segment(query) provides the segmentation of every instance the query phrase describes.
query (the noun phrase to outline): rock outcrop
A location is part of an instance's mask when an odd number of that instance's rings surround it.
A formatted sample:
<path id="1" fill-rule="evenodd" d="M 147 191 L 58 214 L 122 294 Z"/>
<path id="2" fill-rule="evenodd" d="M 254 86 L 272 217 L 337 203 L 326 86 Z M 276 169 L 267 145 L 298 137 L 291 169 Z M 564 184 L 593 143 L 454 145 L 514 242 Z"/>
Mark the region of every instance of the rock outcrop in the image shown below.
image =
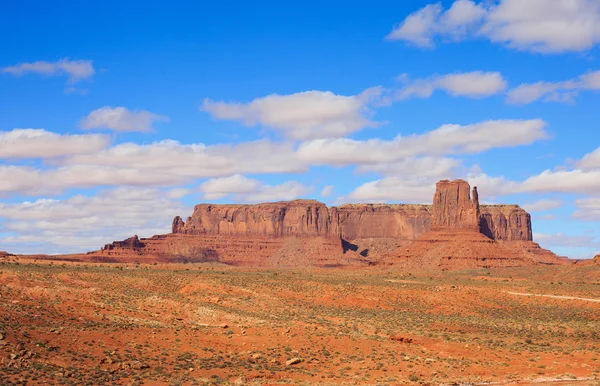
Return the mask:
<path id="1" fill-rule="evenodd" d="M 431 230 L 470 230 L 480 232 L 480 212 L 477 188 L 473 188 L 473 198 L 471 198 L 470 190 L 470 186 L 466 181 L 462 180 L 448 181 L 450 180 L 441 180 L 436 185 L 436 191 L 433 200 L 433 216 Z"/>
<path id="2" fill-rule="evenodd" d="M 434 198 L 438 200 L 450 202 L 450 198 L 454 193 L 455 203 L 445 207 L 444 212 L 434 213 L 435 205 L 387 204 L 350 204 L 329 208 L 322 203 L 312 200 L 303 200 L 253 205 L 220 205 L 204 204 L 196 205 L 192 215 L 184 222 L 180 216 L 175 217 L 172 224 L 172 234 L 259 236 L 274 237 L 310 237 L 317 236 L 339 238 L 349 241 L 364 239 L 383 238 L 410 241 L 427 232 L 437 223 L 438 228 L 452 225 L 461 229 L 479 229 L 491 239 L 514 241 L 532 241 L 532 236 L 530 215 L 517 205 L 485 205 L 479 206 L 476 187 L 471 200 L 467 182 L 455 182 L 441 184 L 443 188 L 452 187 L 452 192 L 445 190 Z M 465 196 L 465 185 L 468 191 Z"/>
<path id="3" fill-rule="evenodd" d="M 139 249 L 144 248 L 145 244 L 141 242 L 138 236 L 134 234 L 134 236 L 126 239 L 122 241 L 114 241 L 113 243 L 107 244 L 101 249 L 103 250 L 109 251 L 116 248 L 127 249 Z"/>
<path id="4" fill-rule="evenodd" d="M 465 180 L 443 181 L 437 183 L 432 205 L 353 204 L 331 207 L 314 200 L 299 200 L 251 205 L 224 205 L 204 204 L 196 205 L 191 216 L 184 221 L 179 215 L 172 221 L 172 233 L 141 240 L 136 237 L 106 245 L 100 253 L 108 259 L 126 255 L 130 259 L 140 259 L 149 256 L 165 261 L 215 261 L 236 265 L 265 266 L 322 266 L 392 264 L 428 266 L 444 269 L 454 267 L 480 267 L 526 265 L 538 263 L 553 264 L 558 262 L 556 256 L 532 242 L 531 216 L 517 205 L 480 205 L 477 188 L 471 189 Z"/>
<path id="5" fill-rule="evenodd" d="M 314 200 L 293 200 L 295 201 L 269 203 L 253 205 L 220 205 L 204 204 L 196 205 L 192 215 L 185 222 L 178 216 L 174 219 L 172 233 L 194 234 L 231 235 L 277 237 L 292 237 L 337 236 L 337 224 L 330 219 L 330 214 L 326 205 Z"/>
<path id="6" fill-rule="evenodd" d="M 481 208 L 481 220 L 480 227 L 482 233 L 491 238 L 496 240 L 513 241 L 533 241 L 531 215 L 517 205 L 483 205 Z"/>

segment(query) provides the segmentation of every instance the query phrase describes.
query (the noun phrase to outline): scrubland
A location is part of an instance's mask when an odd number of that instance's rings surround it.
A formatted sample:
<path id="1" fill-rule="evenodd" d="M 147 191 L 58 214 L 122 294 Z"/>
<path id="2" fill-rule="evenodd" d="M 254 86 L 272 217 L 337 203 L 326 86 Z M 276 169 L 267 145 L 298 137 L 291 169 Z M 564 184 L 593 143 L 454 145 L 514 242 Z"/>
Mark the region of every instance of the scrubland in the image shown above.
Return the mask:
<path id="1" fill-rule="evenodd" d="M 600 303 L 593 300 L 600 299 L 600 266 L 513 268 L 451 272 L 403 272 L 390 269 L 250 270 L 214 264 L 86 264 L 9 259 L 0 262 L 0 385 L 201 385 L 205 384 L 258 385 L 316 384 L 407 385 L 511 384 L 517 383 L 597 385 L 600 378 Z M 570 299 L 519 295 L 514 293 L 566 296 Z"/>

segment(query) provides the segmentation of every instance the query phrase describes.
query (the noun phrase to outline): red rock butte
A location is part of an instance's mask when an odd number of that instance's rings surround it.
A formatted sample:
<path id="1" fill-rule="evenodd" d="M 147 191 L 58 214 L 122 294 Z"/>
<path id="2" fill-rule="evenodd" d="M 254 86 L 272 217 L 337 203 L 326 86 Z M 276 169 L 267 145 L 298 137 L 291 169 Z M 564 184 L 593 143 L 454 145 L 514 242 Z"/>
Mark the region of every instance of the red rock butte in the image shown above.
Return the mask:
<path id="1" fill-rule="evenodd" d="M 557 256 L 532 241 L 531 216 L 517 205 L 480 205 L 477 187 L 471 188 L 465 180 L 443 181 L 437 183 L 432 205 L 386 204 L 353 204 L 331 207 L 314 200 L 299 200 L 251 205 L 232 205 L 199 204 L 185 221 L 179 215 L 173 219 L 172 233 L 139 240 L 138 236 L 106 245 L 102 250 L 88 253 L 88 258 L 97 261 L 141 261 L 145 259 L 169 262 L 194 262 L 213 261 L 234 265 L 265 267 L 344 266 L 388 265 L 417 269 L 453 269 L 534 265 L 539 264 L 566 264 L 569 260 Z"/>

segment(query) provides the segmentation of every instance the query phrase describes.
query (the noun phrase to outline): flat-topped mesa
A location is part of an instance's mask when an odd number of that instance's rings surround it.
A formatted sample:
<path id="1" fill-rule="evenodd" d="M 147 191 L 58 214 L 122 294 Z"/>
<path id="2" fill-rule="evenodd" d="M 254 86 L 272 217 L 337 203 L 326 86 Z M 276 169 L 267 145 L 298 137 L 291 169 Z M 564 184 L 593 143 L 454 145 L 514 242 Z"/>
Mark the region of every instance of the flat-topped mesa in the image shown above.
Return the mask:
<path id="1" fill-rule="evenodd" d="M 524 209 L 517 205 L 481 205 L 481 232 L 487 236 L 495 240 L 512 241 L 533 241 L 531 217 Z"/>
<path id="2" fill-rule="evenodd" d="M 469 184 L 463 180 L 439 182 L 433 205 L 389 204 L 350 204 L 328 208 L 325 204 L 312 200 L 300 200 L 250 205 L 231 205 L 201 204 L 195 206 L 193 214 L 185 221 L 179 216 L 175 217 L 172 224 L 172 234 L 241 236 L 288 237 L 306 237 L 321 236 L 329 238 L 340 238 L 348 241 L 383 238 L 404 241 L 410 241 L 431 230 L 476 230 L 495 240 L 514 241 L 532 241 L 531 222 L 529 214 L 516 205 L 485 205 L 479 206 L 477 188 L 470 192 Z"/>
<path id="3" fill-rule="evenodd" d="M 336 227 L 329 217 L 329 211 L 326 205 L 314 200 L 293 200 L 295 201 L 269 203 L 250 205 L 224 205 L 200 204 L 195 206 L 193 214 L 184 222 L 178 215 L 173 221 L 172 232 L 183 234 L 207 234 L 280 237 L 310 237 L 319 236 L 330 237 L 340 235 Z"/>
<path id="4" fill-rule="evenodd" d="M 481 219 L 477 187 L 473 188 L 471 198 L 470 184 L 461 179 L 452 181 L 446 180 L 439 181 L 436 185 L 436 191 L 433 200 L 433 217 L 431 225 L 431 230 L 471 230 L 480 232 L 481 228 Z"/>
<path id="5" fill-rule="evenodd" d="M 124 249 L 139 249 L 144 248 L 145 244 L 141 242 L 138 236 L 134 234 L 134 236 L 126 239 L 122 241 L 114 241 L 113 243 L 107 244 L 101 249 L 105 251 L 109 251 L 117 248 Z"/>

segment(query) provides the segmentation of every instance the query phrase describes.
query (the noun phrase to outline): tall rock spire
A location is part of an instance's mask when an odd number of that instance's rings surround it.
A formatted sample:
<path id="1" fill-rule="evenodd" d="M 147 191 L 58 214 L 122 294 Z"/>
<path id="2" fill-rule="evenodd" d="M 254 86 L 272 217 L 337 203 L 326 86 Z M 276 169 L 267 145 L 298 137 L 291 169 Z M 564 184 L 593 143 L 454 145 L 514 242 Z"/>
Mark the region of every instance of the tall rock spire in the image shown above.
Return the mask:
<path id="1" fill-rule="evenodd" d="M 439 181 L 436 185 L 436 191 L 433 200 L 433 217 L 431 226 L 432 230 L 472 230 L 480 232 L 480 212 L 477 188 L 474 186 L 471 198 L 470 185 L 466 181 L 460 179 L 452 181 L 446 180 Z"/>

